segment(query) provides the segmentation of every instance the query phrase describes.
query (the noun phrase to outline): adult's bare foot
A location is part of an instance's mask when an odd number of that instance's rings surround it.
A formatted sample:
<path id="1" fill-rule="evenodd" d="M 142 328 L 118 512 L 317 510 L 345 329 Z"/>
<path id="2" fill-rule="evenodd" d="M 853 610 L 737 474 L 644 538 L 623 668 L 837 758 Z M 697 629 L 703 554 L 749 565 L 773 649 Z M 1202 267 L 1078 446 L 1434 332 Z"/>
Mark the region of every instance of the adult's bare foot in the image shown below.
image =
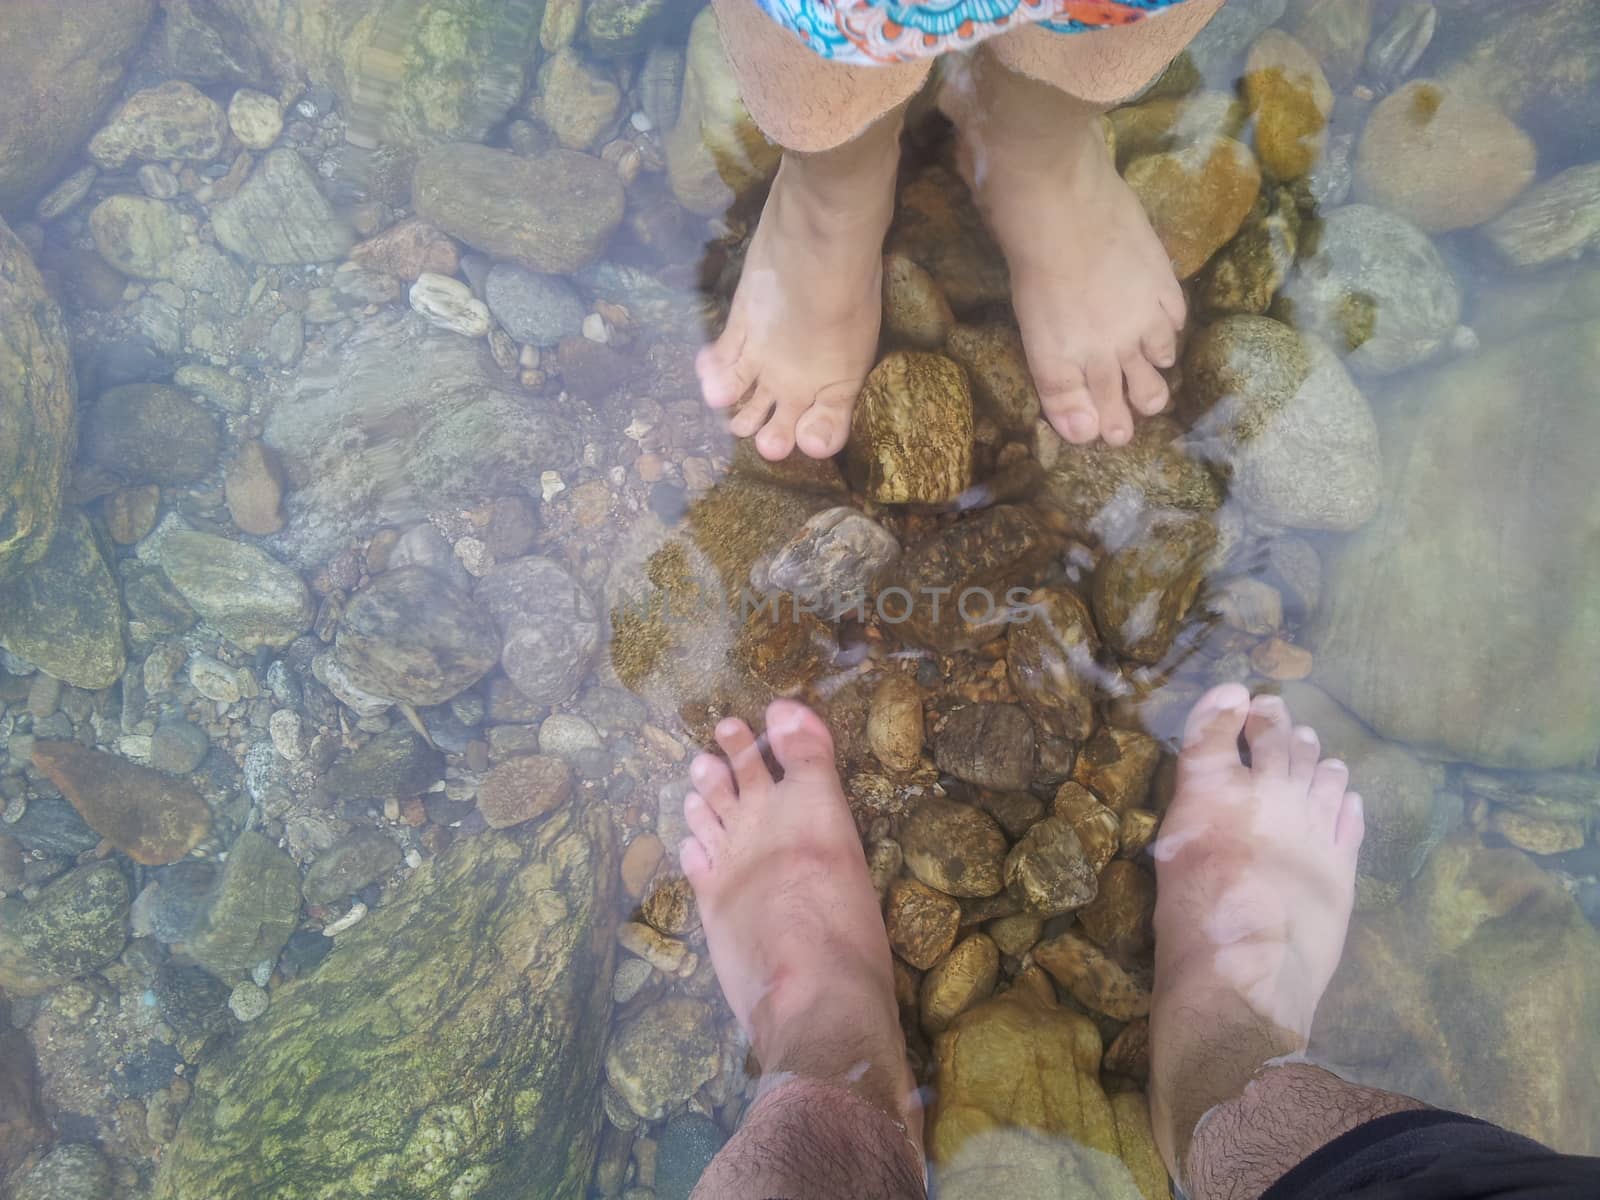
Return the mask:
<path id="1" fill-rule="evenodd" d="M 732 717 L 718 724 L 715 737 L 728 759 L 703 753 L 691 765 L 692 791 L 683 806 L 692 835 L 680 847 L 680 861 L 695 892 L 717 977 L 766 1074 L 787 1073 L 848 1087 L 897 1118 L 914 1141 L 920 1138 L 920 1122 L 895 1005 L 890 948 L 859 838 L 838 778 L 830 735 L 817 714 L 794 701 L 778 700 L 767 708 L 767 738 L 784 776 L 775 783 L 748 725 Z"/>
<path id="2" fill-rule="evenodd" d="M 1240 1094 L 1253 1075 L 1273 1059 L 1304 1052 L 1315 1010 L 1340 960 L 1353 903 L 1356 859 L 1364 828 L 1360 798 L 1347 790 L 1348 770 L 1341 761 L 1320 759 L 1320 745 L 1313 730 L 1292 724 L 1287 707 L 1279 697 L 1250 698 L 1245 688 L 1231 683 L 1206 693 L 1189 717 L 1180 759 L 1177 791 L 1157 839 L 1156 974 L 1151 1017 L 1151 1105 L 1157 1142 L 1170 1171 L 1178 1179 L 1191 1136 L 1202 1115 Z M 1237 743 L 1243 732 L 1251 763 L 1243 763 Z"/>
<path id="3" fill-rule="evenodd" d="M 1087 443 L 1101 437 L 1113 447 L 1125 444 L 1132 438 L 1134 414 L 1152 415 L 1166 406 L 1169 391 L 1160 371 L 1176 361 L 1176 335 L 1186 317 L 1185 300 L 1167 254 L 1150 225 L 1137 198 L 1118 175 L 1106 147 L 1098 109 L 1009 70 L 980 50 L 968 81 L 959 79 L 945 106 L 960 130 L 963 167 L 980 209 L 1005 254 L 1010 269 L 1013 305 L 1044 415 L 1068 442 Z"/>
<path id="4" fill-rule="evenodd" d="M 900 119 L 898 111 L 848 145 L 818 155 L 784 156 L 748 250 L 725 330 L 697 358 L 696 367 L 706 404 L 721 410 L 742 403 L 729 425 L 736 437 L 754 436 L 757 450 L 768 460 L 783 460 L 797 444 L 809 456 L 821 458 L 837 453 L 847 441 L 851 412 L 876 351 L 881 318 L 881 248 L 892 215 Z"/>

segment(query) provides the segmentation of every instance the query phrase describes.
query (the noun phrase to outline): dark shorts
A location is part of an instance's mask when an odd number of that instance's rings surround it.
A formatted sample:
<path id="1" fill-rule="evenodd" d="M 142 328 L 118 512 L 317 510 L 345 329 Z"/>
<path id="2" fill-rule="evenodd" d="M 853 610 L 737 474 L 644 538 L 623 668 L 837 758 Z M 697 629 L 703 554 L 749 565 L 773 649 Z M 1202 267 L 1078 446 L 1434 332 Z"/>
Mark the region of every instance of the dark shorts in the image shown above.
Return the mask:
<path id="1" fill-rule="evenodd" d="M 1376 1118 L 1335 1139 L 1282 1177 L 1264 1195 L 1261 1200 L 1600 1200 L 1600 1158 L 1561 1155 L 1525 1137 L 1464 1115 L 1436 1110 L 1417 1110 Z"/>

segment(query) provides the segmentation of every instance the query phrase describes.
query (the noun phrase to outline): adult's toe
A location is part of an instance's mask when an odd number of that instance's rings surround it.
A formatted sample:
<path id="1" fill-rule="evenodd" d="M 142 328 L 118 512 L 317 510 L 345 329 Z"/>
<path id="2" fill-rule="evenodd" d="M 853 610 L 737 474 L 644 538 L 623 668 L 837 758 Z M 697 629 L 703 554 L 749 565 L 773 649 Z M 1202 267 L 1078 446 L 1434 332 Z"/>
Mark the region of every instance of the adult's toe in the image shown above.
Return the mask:
<path id="1" fill-rule="evenodd" d="M 760 747 L 748 725 L 738 718 L 728 718 L 718 723 L 715 732 L 716 740 L 726 754 L 741 797 L 749 799 L 752 793 L 771 786 L 772 779 L 763 759 Z"/>
<path id="2" fill-rule="evenodd" d="M 1292 726 L 1287 706 L 1279 696 L 1257 696 L 1251 703 L 1249 716 L 1245 724 L 1245 737 L 1250 750 L 1253 773 L 1259 777 L 1282 778 L 1288 774 Z"/>
<path id="3" fill-rule="evenodd" d="M 678 848 L 680 866 L 691 885 L 698 892 L 709 881 L 713 866 L 709 853 L 703 843 L 696 837 L 688 837 L 681 841 Z"/>
<path id="4" fill-rule="evenodd" d="M 725 841 L 727 834 L 726 829 L 702 796 L 695 792 L 689 792 L 684 800 L 684 817 L 690 831 L 707 853 L 714 862 Z"/>
<path id="5" fill-rule="evenodd" d="M 774 757 L 782 768 L 786 779 L 811 773 L 831 774 L 836 770 L 831 736 L 825 724 L 813 710 L 795 701 L 779 700 L 769 705 L 767 712 L 767 731 Z"/>
<path id="6" fill-rule="evenodd" d="M 1100 420 L 1083 368 L 1075 363 L 1037 375 L 1036 384 L 1044 416 L 1063 438 L 1072 444 L 1086 444 L 1094 440 L 1100 432 Z"/>
<path id="7" fill-rule="evenodd" d="M 1295 726 L 1292 730 L 1289 746 L 1288 769 L 1291 779 L 1301 786 L 1309 788 L 1321 753 L 1320 741 L 1314 730 L 1307 726 Z"/>
<path id="8" fill-rule="evenodd" d="M 730 819 L 738 803 L 738 797 L 732 774 L 728 765 L 722 758 L 709 754 L 699 754 L 690 764 L 690 777 L 698 793 L 723 822 Z"/>
<path id="9" fill-rule="evenodd" d="M 753 394 L 738 409 L 729 420 L 729 430 L 736 438 L 749 438 L 763 427 L 776 405 L 776 398 L 768 388 L 758 384 Z"/>
<path id="10" fill-rule="evenodd" d="M 1242 766 L 1238 748 L 1238 737 L 1244 725 L 1250 704 L 1249 693 L 1241 684 L 1232 683 L 1218 686 L 1205 693 L 1196 703 L 1188 717 L 1179 758 L 1180 786 L 1185 787 L 1211 779 Z"/>
<path id="11" fill-rule="evenodd" d="M 703 347 L 696 356 L 695 367 L 705 402 L 714 409 L 728 408 L 745 397 L 755 382 L 757 371 L 755 362 L 744 354 L 747 344 L 743 337 L 730 329 L 715 342 Z"/>
<path id="12" fill-rule="evenodd" d="M 1334 840 L 1349 781 L 1349 769 L 1342 760 L 1329 758 L 1316 764 L 1312 774 L 1308 800 L 1313 826 L 1324 836 Z"/>
<path id="13" fill-rule="evenodd" d="M 795 447 L 795 425 L 810 402 L 799 394 L 787 392 L 779 396 L 771 416 L 755 437 L 756 448 L 763 458 L 774 462 L 784 460 Z"/>
<path id="14" fill-rule="evenodd" d="M 860 380 L 830 385 L 820 390 L 809 408 L 800 416 L 795 429 L 795 442 L 806 456 L 818 459 L 831 457 L 843 448 L 848 436 L 852 411 L 860 391 Z"/>

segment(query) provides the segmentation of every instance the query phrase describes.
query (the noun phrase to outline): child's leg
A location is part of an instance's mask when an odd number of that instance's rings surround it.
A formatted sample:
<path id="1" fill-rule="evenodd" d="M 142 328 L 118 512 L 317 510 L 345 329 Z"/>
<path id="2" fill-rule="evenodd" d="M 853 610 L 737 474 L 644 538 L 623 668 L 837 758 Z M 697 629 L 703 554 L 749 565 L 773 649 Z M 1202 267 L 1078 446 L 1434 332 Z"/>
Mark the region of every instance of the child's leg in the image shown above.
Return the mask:
<path id="1" fill-rule="evenodd" d="M 929 63 L 856 68 L 824 60 L 759 10 L 754 0 L 713 0 L 721 33 L 751 117 L 786 152 L 747 255 L 726 328 L 718 339 L 702 351 L 697 366 L 707 404 L 721 409 L 746 401 L 730 423 L 736 436 L 756 435 L 757 450 L 770 460 L 785 458 L 797 442 L 806 454 L 822 458 L 838 451 L 847 437 L 850 411 L 876 351 L 881 310 L 881 247 L 891 217 L 902 109 L 925 81 Z"/>
<path id="2" fill-rule="evenodd" d="M 991 40 L 978 49 L 969 72 L 955 75 L 941 102 L 960 128 L 969 182 L 1007 257 L 1013 280 L 1013 303 L 1045 415 L 1065 438 L 1081 444 L 1102 435 L 1111 445 L 1125 444 L 1132 436 L 1133 412 L 1157 413 L 1167 402 L 1167 386 L 1156 368 L 1171 366 L 1186 306 L 1168 258 L 1135 197 L 1117 174 L 1104 144 L 1100 116 L 1103 107 L 1137 90 L 1162 70 L 1218 8 L 1222 0 L 1189 0 L 1160 15 L 1127 27 L 1067 35 L 1028 26 Z"/>

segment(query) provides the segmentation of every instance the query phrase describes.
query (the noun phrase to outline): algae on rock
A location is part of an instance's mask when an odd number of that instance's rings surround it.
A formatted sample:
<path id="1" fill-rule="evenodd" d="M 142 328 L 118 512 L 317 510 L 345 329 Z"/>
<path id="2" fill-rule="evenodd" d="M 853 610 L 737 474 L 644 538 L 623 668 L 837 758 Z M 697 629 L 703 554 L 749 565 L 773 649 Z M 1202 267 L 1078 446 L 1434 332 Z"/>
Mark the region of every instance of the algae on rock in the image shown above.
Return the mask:
<path id="1" fill-rule="evenodd" d="M 428 1200 L 484 1200 L 523 1196 L 577 1200 L 587 1193 L 598 1136 L 602 1050 L 609 1021 L 615 865 L 607 816 L 568 807 L 524 832 L 463 836 L 444 854 L 420 867 L 397 896 L 347 932 L 313 974 L 275 992 L 270 1010 L 198 1074 L 193 1101 L 163 1161 L 153 1194 L 163 1200 L 245 1200 L 268 1192 L 279 1200 L 325 1200 L 402 1194 Z"/>

